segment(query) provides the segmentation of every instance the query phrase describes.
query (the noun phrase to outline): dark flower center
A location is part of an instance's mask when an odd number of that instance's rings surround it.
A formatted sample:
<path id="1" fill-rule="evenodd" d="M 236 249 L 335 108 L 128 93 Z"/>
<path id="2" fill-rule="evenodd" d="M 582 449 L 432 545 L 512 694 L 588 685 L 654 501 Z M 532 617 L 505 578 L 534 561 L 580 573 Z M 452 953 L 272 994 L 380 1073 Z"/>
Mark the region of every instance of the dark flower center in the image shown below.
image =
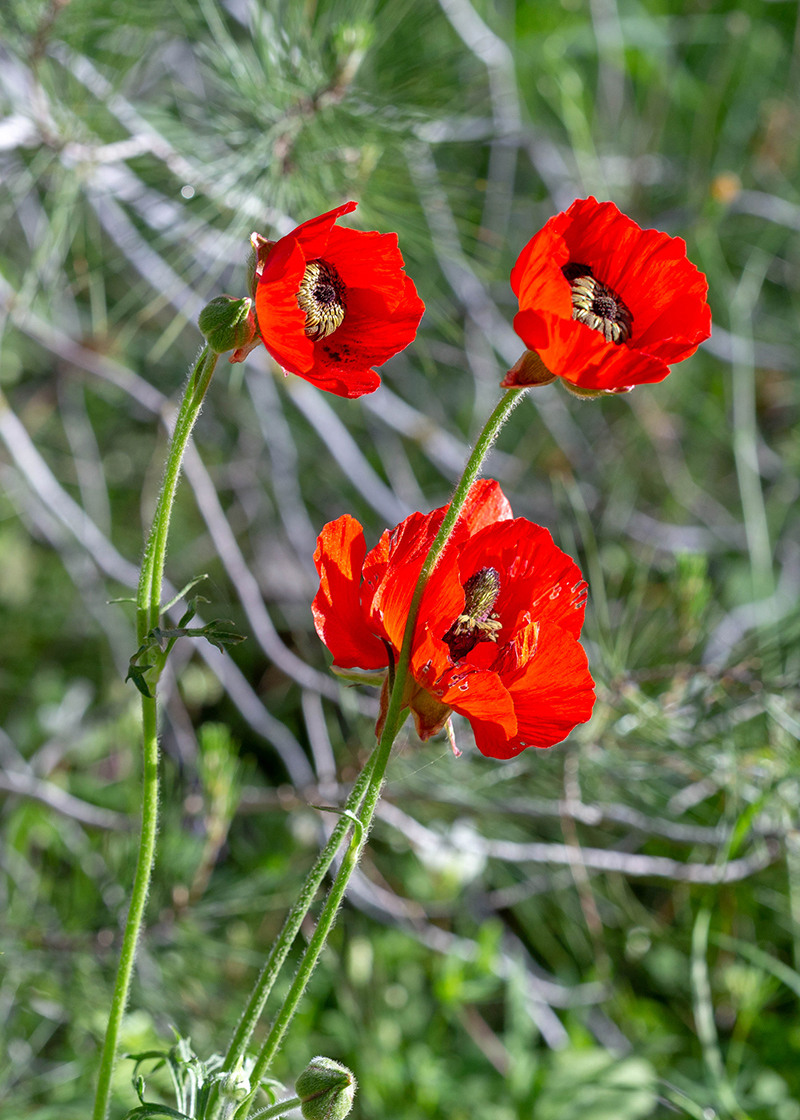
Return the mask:
<path id="1" fill-rule="evenodd" d="M 457 661 L 465 657 L 480 641 L 496 641 L 498 632 L 502 626 L 493 610 L 501 589 L 500 575 L 493 566 L 481 569 L 469 578 L 463 586 L 465 597 L 464 609 L 444 636 L 443 640 L 448 644 L 452 661 Z"/>
<path id="2" fill-rule="evenodd" d="M 603 334 L 607 341 L 620 345 L 629 339 L 632 331 L 633 315 L 618 294 L 595 277 L 590 266 L 571 261 L 561 269 L 571 288 L 573 310 L 572 318 Z"/>
<path id="3" fill-rule="evenodd" d="M 302 281 L 297 296 L 298 305 L 306 314 L 305 333 L 313 342 L 322 339 L 333 333 L 343 322 L 346 310 L 345 295 L 345 286 L 336 269 L 325 261 L 315 260 L 307 263 Z"/>

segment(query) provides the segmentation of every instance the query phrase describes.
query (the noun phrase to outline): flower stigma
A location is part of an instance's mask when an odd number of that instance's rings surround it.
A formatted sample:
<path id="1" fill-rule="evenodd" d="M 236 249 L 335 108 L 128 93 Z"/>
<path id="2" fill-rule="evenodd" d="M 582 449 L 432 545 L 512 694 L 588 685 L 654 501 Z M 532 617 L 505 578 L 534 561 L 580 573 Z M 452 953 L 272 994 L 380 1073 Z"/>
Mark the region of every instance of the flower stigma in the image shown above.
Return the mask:
<path id="1" fill-rule="evenodd" d="M 343 322 L 346 310 L 345 299 L 345 285 L 336 269 L 325 261 L 315 260 L 307 263 L 297 298 L 298 306 L 306 314 L 305 333 L 312 341 L 317 341 L 331 335 Z"/>
<path id="2" fill-rule="evenodd" d="M 443 640 L 447 643 L 453 662 L 464 658 L 480 641 L 497 641 L 497 634 L 503 626 L 493 611 L 501 589 L 501 583 L 498 571 L 492 567 L 485 567 L 473 574 L 463 586 L 465 597 L 464 609 L 444 636 Z"/>
<path id="3" fill-rule="evenodd" d="M 615 291 L 594 277 L 591 266 L 571 261 L 561 269 L 565 279 L 570 283 L 573 309 L 572 318 L 603 334 L 606 341 L 621 345 L 629 339 L 632 331 L 633 315 L 621 298 Z"/>

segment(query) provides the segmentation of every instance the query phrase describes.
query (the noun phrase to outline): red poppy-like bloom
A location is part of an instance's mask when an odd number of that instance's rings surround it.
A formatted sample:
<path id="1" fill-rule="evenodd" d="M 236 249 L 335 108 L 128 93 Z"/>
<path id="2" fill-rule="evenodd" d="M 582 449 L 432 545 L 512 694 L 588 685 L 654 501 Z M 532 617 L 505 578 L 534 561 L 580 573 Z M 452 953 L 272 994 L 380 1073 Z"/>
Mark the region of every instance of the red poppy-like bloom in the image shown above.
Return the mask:
<path id="1" fill-rule="evenodd" d="M 508 502 L 496 481 L 475 482 L 451 537 L 425 589 L 420 606 L 403 704 L 411 709 L 420 737 L 425 741 L 442 728 L 453 710 L 470 721 L 478 748 L 485 756 L 511 758 L 527 747 L 548 747 L 564 739 L 577 724 L 589 720 L 594 702 L 593 683 L 579 638 L 585 610 L 586 585 L 576 564 L 555 545 L 548 531 L 522 518 L 514 519 Z M 312 607 L 317 632 L 334 657 L 334 670 L 353 680 L 384 676 L 380 730 L 389 696 L 385 675 L 390 655 L 398 658 L 416 579 L 447 508 L 443 507 L 428 514 L 414 513 L 382 538 L 368 554 L 362 529 L 348 514 L 324 526 L 314 557 L 321 583 Z"/>
<path id="2" fill-rule="evenodd" d="M 687 259 L 685 241 L 654 230 L 643 230 L 610 202 L 599 203 L 592 197 L 574 202 L 568 210 L 551 218 L 523 249 L 511 274 L 511 285 L 521 307 L 513 327 L 529 349 L 535 352 L 550 374 L 559 376 L 579 391 L 622 392 L 640 383 L 661 381 L 669 372 L 669 364 L 688 358 L 711 333 L 711 315 L 706 299 L 708 287 L 705 276 Z M 506 386 L 543 382 L 541 365 L 529 362 L 527 374 L 523 358 L 503 382 Z"/>
<path id="3" fill-rule="evenodd" d="M 411 279 L 406 275 L 396 233 L 364 232 L 335 225 L 338 218 L 355 210 L 357 204 L 352 201 L 304 223 L 274 244 L 254 235 L 253 241 L 257 256 L 255 298 L 256 334 L 281 367 L 336 395 L 352 398 L 375 391 L 381 379 L 372 366 L 382 364 L 413 341 L 425 307 Z M 234 354 L 233 361 L 240 361 L 250 346 Z"/>

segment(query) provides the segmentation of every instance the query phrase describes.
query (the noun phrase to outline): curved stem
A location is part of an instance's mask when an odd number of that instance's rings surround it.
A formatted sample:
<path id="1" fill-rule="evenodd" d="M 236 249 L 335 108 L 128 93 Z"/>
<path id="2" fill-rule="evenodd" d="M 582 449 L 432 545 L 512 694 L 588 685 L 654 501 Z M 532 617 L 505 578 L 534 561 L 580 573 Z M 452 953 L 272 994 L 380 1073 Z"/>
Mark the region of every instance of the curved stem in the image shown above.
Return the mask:
<path id="1" fill-rule="evenodd" d="M 253 1120 L 272 1120 L 272 1118 L 282 1117 L 288 1112 L 300 1107 L 302 1103 L 299 1097 L 295 1097 L 288 1100 L 276 1103 L 275 1105 L 258 1110 L 253 1116 Z"/>
<path id="2" fill-rule="evenodd" d="M 359 824 L 343 859 L 318 920 L 314 933 L 301 960 L 298 971 L 249 1077 L 252 1085 L 257 1086 L 265 1074 L 280 1044 L 312 975 L 336 917 L 350 878 L 358 863 L 366 841 L 381 789 L 393 742 L 400 725 L 390 727 L 388 717 L 381 738 L 372 756 L 374 761 L 364 801 L 359 814 Z M 237 1119 L 247 1117 L 248 1102 L 236 1113 Z"/>
<path id="3" fill-rule="evenodd" d="M 144 553 L 137 593 L 137 637 L 141 643 L 150 630 L 158 624 L 167 540 L 172 509 L 180 475 L 185 449 L 199 413 L 219 356 L 206 346 L 201 352 L 190 374 L 173 431 L 163 478 L 152 525 Z"/>
<path id="4" fill-rule="evenodd" d="M 438 531 L 420 572 L 412 598 L 381 737 L 372 757 L 374 762 L 370 779 L 359 814 L 360 824 L 338 871 L 296 975 L 252 1070 L 251 1083 L 256 1087 L 266 1073 L 278 1049 L 310 979 L 335 920 L 350 878 L 358 863 L 367 839 L 380 794 L 392 746 L 404 720 L 402 706 L 405 684 L 409 669 L 415 629 L 424 588 L 445 547 L 463 507 L 469 492 L 493 443 L 511 412 L 527 390 L 523 387 L 508 390 L 489 418 L 472 452 Z M 252 1101 L 252 1097 L 236 1112 L 236 1120 L 246 1120 Z"/>
<path id="5" fill-rule="evenodd" d="M 485 424 L 465 467 L 442 522 L 421 569 L 412 598 L 400 654 L 396 668 L 396 679 L 401 681 L 401 695 L 408 669 L 418 613 L 424 589 L 439 560 L 461 512 L 471 487 L 480 473 L 483 463 L 500 431 L 513 410 L 527 391 L 527 386 L 507 390 Z M 391 713 L 396 686 L 388 707 Z"/>
<path id="6" fill-rule="evenodd" d="M 112 1078 L 122 1020 L 127 1003 L 133 966 L 148 893 L 154 856 L 158 817 L 158 761 L 157 712 L 155 695 L 147 696 L 141 696 L 143 729 L 143 775 L 142 824 L 134 879 L 100 1065 L 93 1115 L 93 1120 L 105 1120 L 110 1099 Z M 159 620 L 162 584 L 170 517 L 179 479 L 183 456 L 218 357 L 207 347 L 202 350 L 190 374 L 172 436 L 163 480 L 142 563 L 136 601 L 137 636 L 140 644 Z"/>
<path id="7" fill-rule="evenodd" d="M 378 752 L 376 747 L 362 770 L 344 806 L 341 817 L 307 877 L 296 902 L 288 914 L 278 938 L 273 946 L 235 1031 L 222 1068 L 228 1072 L 243 1058 L 248 1044 L 276 979 L 318 890 L 352 822 L 352 815 L 358 811 L 372 776 L 375 760 Z"/>

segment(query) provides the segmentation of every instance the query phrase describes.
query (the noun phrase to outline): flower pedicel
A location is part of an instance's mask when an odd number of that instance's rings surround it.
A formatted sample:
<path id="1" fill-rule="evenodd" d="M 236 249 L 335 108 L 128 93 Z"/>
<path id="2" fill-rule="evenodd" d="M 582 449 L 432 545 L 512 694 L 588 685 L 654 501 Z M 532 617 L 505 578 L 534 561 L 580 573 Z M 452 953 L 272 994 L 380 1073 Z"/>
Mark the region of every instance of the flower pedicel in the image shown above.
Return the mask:
<path id="1" fill-rule="evenodd" d="M 511 285 L 521 307 L 513 322 L 515 331 L 529 349 L 502 382 L 505 387 L 546 383 L 560 376 L 568 389 L 582 396 L 624 392 L 640 383 L 661 381 L 669 372 L 669 365 L 689 357 L 712 332 L 705 276 L 687 259 L 685 241 L 654 230 L 643 230 L 610 202 L 599 203 L 592 197 L 574 202 L 567 211 L 552 217 L 523 249 L 511 274 Z"/>
<path id="2" fill-rule="evenodd" d="M 514 519 L 508 502 L 496 481 L 484 480 L 474 483 L 446 548 L 422 596 L 403 705 L 411 709 L 420 738 L 426 740 L 442 728 L 453 710 L 470 721 L 479 750 L 489 757 L 510 758 L 529 746 L 548 747 L 564 739 L 575 726 L 589 719 L 594 701 L 593 683 L 579 638 L 585 610 L 586 585 L 576 564 L 555 545 L 548 531 L 522 518 Z M 447 507 L 425 515 L 416 512 L 383 537 L 368 554 L 361 525 L 347 514 L 323 527 L 314 558 L 322 581 L 312 607 L 317 632 L 334 657 L 334 670 L 353 679 L 365 679 L 356 670 L 368 670 L 380 679 L 400 650 L 411 598 L 418 575 Z M 385 714 L 389 687 L 384 679 L 379 730 Z"/>
<path id="3" fill-rule="evenodd" d="M 353 201 L 305 222 L 277 242 L 268 242 L 255 233 L 251 239 L 256 256 L 254 277 L 255 333 L 253 341 L 235 351 L 230 360 L 240 362 L 259 340 L 284 370 L 296 374 L 322 389 L 350 399 L 375 391 L 381 379 L 372 366 L 382 364 L 413 341 L 424 309 L 412 280 L 406 275 L 396 235 L 360 231 L 335 225 L 338 218 L 355 210 L 357 204 Z"/>

